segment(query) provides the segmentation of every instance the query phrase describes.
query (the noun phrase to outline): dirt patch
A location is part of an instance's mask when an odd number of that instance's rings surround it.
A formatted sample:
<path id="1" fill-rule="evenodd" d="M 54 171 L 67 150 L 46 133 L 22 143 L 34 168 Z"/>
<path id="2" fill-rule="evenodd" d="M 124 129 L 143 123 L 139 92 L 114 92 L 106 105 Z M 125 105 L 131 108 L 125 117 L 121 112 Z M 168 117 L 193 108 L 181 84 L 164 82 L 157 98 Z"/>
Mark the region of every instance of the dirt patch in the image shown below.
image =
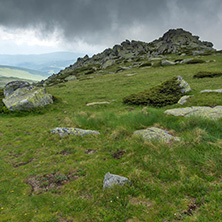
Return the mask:
<path id="1" fill-rule="evenodd" d="M 23 166 L 33 161 L 35 159 L 31 158 L 33 159 L 29 159 L 28 161 L 19 163 L 20 164 L 13 164 L 13 167 L 17 168 L 18 167 Z"/>
<path id="2" fill-rule="evenodd" d="M 119 150 L 117 151 L 113 154 L 113 158 L 116 159 L 120 159 L 126 152 L 127 151 Z"/>
<path id="3" fill-rule="evenodd" d="M 130 203 L 133 205 L 141 205 L 148 208 L 152 206 L 151 202 L 148 201 L 135 199 L 134 198 L 130 200 Z"/>
<path id="4" fill-rule="evenodd" d="M 38 194 L 36 195 L 43 193 L 41 192 L 46 192 L 50 190 L 53 190 L 61 188 L 61 187 L 67 183 L 72 180 L 77 180 L 79 177 L 84 176 L 85 176 L 85 172 L 84 169 L 80 169 L 76 171 L 77 172 L 67 174 L 63 174 L 59 173 L 49 174 L 41 176 L 34 176 L 29 178 L 26 183 L 30 185 L 31 185 L 32 189 L 31 191 L 32 195 L 33 193 Z"/>
<path id="5" fill-rule="evenodd" d="M 196 203 L 196 200 L 193 201 L 188 205 L 188 209 L 182 213 L 189 216 L 192 216 L 194 211 L 195 211 L 202 205 L 198 203 Z"/>

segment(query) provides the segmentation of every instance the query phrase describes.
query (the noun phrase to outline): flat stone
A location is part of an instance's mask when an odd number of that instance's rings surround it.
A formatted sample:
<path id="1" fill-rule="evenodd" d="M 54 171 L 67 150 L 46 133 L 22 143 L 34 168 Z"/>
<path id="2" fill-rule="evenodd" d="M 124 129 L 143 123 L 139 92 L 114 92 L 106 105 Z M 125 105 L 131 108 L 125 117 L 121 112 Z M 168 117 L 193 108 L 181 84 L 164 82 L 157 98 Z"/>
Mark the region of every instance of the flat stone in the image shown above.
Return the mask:
<path id="1" fill-rule="evenodd" d="M 130 180 L 128 178 L 113 174 L 112 174 L 108 172 L 105 176 L 104 178 L 103 185 L 103 189 L 109 188 L 115 185 L 118 185 L 122 186 L 126 184 L 126 183 L 131 184 Z"/>
<path id="2" fill-rule="evenodd" d="M 191 96 L 183 96 L 183 98 L 182 96 L 178 102 L 178 104 L 182 105 L 186 103 L 187 101 Z"/>
<path id="3" fill-rule="evenodd" d="M 138 130 L 134 132 L 134 135 L 137 135 L 142 136 L 143 139 L 149 141 L 156 140 L 162 142 L 179 141 L 180 141 L 180 139 L 179 137 L 175 137 L 169 134 L 166 130 L 160 129 L 156 127 L 152 127 L 142 130 Z"/>
<path id="4" fill-rule="evenodd" d="M 110 104 L 110 102 L 106 101 L 102 101 L 104 102 L 95 102 L 86 104 L 86 106 L 100 105 L 105 104 Z"/>
<path id="5" fill-rule="evenodd" d="M 170 109 L 165 111 L 164 113 L 176 116 L 182 116 L 186 117 L 193 116 L 197 116 L 210 119 L 217 119 L 222 118 L 222 106 L 217 106 L 213 108 L 205 106 L 195 106 L 191 107 L 181 108 L 174 109 Z"/>
<path id="6" fill-rule="evenodd" d="M 175 65 L 176 65 L 176 63 L 168 60 L 162 60 L 161 65 L 162 63 L 162 66 Z"/>
<path id="7" fill-rule="evenodd" d="M 212 89 L 208 89 L 200 91 L 200 93 L 206 93 L 204 92 L 208 93 L 211 92 L 222 93 L 222 89 L 210 90 Z"/>
<path id="8" fill-rule="evenodd" d="M 66 135 L 72 135 L 83 136 L 91 134 L 92 135 L 97 135 L 101 134 L 97 131 L 89 130 L 85 130 L 77 128 L 70 128 L 62 127 L 58 127 L 54 129 L 51 132 L 51 133 L 58 134 L 62 137 Z"/>

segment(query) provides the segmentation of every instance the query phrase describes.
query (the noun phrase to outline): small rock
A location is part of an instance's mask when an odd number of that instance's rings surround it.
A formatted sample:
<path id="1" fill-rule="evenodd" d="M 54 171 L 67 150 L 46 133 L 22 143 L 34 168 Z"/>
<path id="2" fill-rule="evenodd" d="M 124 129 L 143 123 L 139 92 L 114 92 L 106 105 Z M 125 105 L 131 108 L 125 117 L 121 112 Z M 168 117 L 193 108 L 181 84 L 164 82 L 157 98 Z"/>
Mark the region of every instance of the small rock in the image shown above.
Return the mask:
<path id="1" fill-rule="evenodd" d="M 125 76 L 129 77 L 132 76 L 136 75 L 138 73 L 133 73 L 131 74 L 126 74 Z"/>
<path id="2" fill-rule="evenodd" d="M 108 172 L 105 176 L 104 178 L 103 185 L 103 189 L 109 188 L 113 186 L 114 185 L 118 185 L 122 186 L 126 184 L 126 183 L 131 184 L 131 183 L 128 178 L 117 175 L 112 174 Z"/>
<path id="3" fill-rule="evenodd" d="M 199 92 L 202 93 L 209 92 L 207 93 L 211 92 L 222 93 L 222 89 L 210 90 L 206 89 L 208 90 L 203 90 Z"/>
<path id="4" fill-rule="evenodd" d="M 182 94 L 183 93 L 186 93 L 191 91 L 191 87 L 189 85 L 182 77 L 178 75 L 177 78 L 179 79 L 176 81 L 179 81 L 181 89 Z"/>
<path id="5" fill-rule="evenodd" d="M 60 135 L 62 137 L 66 135 L 72 135 L 83 136 L 91 134 L 92 135 L 97 135 L 101 134 L 97 131 L 89 130 L 85 130 L 77 128 L 70 128 L 62 127 L 58 127 L 54 129 L 50 132 L 55 134 L 56 134 L 56 133 Z"/>
<path id="6" fill-rule="evenodd" d="M 134 132 L 134 135 L 138 135 L 143 137 L 143 139 L 148 141 L 157 140 L 161 142 L 169 142 L 174 140 L 175 141 L 180 141 L 180 139 L 179 137 L 175 137 L 171 135 L 165 130 L 160 129 L 156 127 L 151 127 L 144 130 L 138 130 Z"/>
<path id="7" fill-rule="evenodd" d="M 75 75 L 71 75 L 65 78 L 66 81 L 76 80 L 77 79 Z"/>
<path id="8" fill-rule="evenodd" d="M 168 60 L 162 60 L 161 65 L 162 63 L 162 66 L 175 65 L 176 65 L 176 63 Z"/>
<path id="9" fill-rule="evenodd" d="M 178 104 L 182 105 L 186 103 L 187 101 L 191 96 L 183 96 L 183 98 L 182 96 L 178 102 Z"/>
<path id="10" fill-rule="evenodd" d="M 100 105 L 103 104 L 110 104 L 110 102 L 106 101 L 102 101 L 104 102 L 95 102 L 86 104 L 86 106 Z"/>

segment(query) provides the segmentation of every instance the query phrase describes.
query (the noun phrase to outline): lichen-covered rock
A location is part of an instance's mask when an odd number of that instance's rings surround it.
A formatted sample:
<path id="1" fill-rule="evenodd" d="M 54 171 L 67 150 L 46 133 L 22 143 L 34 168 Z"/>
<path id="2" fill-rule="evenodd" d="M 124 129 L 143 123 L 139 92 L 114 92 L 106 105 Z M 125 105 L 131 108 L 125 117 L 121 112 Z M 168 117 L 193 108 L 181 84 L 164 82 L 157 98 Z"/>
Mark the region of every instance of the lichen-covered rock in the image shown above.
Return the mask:
<path id="1" fill-rule="evenodd" d="M 183 96 L 183 98 L 182 96 L 178 102 L 178 104 L 182 105 L 186 103 L 187 101 L 191 96 Z"/>
<path id="2" fill-rule="evenodd" d="M 74 75 L 71 75 L 67 77 L 66 76 L 65 81 L 77 80 L 76 79 L 78 78 Z"/>
<path id="3" fill-rule="evenodd" d="M 208 89 L 200 91 L 200 93 L 212 93 L 210 92 L 222 93 L 222 89 L 211 90 Z"/>
<path id="4" fill-rule="evenodd" d="M 182 94 L 183 93 L 186 93 L 191 91 L 191 87 L 189 85 L 181 76 L 177 76 L 178 79 L 176 80 L 178 81 L 180 85 L 179 85 L 181 89 Z"/>
<path id="5" fill-rule="evenodd" d="M 16 90 L 20 88 L 29 87 L 31 87 L 29 82 L 21 81 L 13 81 L 11 82 L 10 82 L 7 84 L 6 85 L 4 88 L 4 93 L 5 97 L 9 96 L 10 95 Z"/>
<path id="6" fill-rule="evenodd" d="M 97 135 L 101 134 L 97 131 L 91 130 L 85 130 L 77 128 L 70 128 L 62 127 L 58 127 L 54 129 L 51 132 L 51 133 L 58 134 L 62 137 L 66 135 L 72 135 L 83 136 L 91 134 L 92 135 Z"/>
<path id="7" fill-rule="evenodd" d="M 126 184 L 126 183 L 131 184 L 130 180 L 128 178 L 113 174 L 112 174 L 108 172 L 105 176 L 104 178 L 103 185 L 103 189 L 109 188 L 115 185 L 118 185 L 122 186 Z"/>
<path id="8" fill-rule="evenodd" d="M 174 109 L 170 109 L 165 111 L 166 114 L 177 116 L 185 116 L 183 117 L 197 116 L 210 119 L 217 119 L 222 118 L 222 106 L 217 106 L 213 108 L 204 106 L 194 106 L 192 107 L 180 108 Z"/>
<path id="9" fill-rule="evenodd" d="M 105 61 L 101 66 L 102 69 L 106 69 L 108 67 L 113 65 L 114 63 L 115 65 L 115 60 L 110 59 L 110 60 Z"/>
<path id="10" fill-rule="evenodd" d="M 143 92 L 138 92 L 140 93 L 130 95 L 124 98 L 123 97 L 123 102 L 128 104 L 137 105 L 148 105 L 158 107 L 162 107 L 167 105 L 171 105 L 177 103 L 178 101 L 185 93 L 190 91 L 191 89 L 188 83 L 186 81 L 185 82 L 181 76 L 176 76 L 150 89 Z"/>
<path id="11" fill-rule="evenodd" d="M 134 132 L 134 135 L 138 135 L 142 137 L 144 140 L 151 141 L 156 140 L 162 142 L 179 141 L 180 141 L 180 139 L 179 137 L 175 137 L 169 134 L 166 130 L 160 129 L 156 127 L 149 127 L 149 128 L 142 130 L 138 130 Z"/>
<path id="12" fill-rule="evenodd" d="M 8 109 L 12 111 L 21 110 L 27 110 L 39 107 L 43 107 L 49 104 L 52 104 L 53 102 L 52 96 L 46 92 L 45 88 L 42 88 L 30 86 L 25 86 L 21 88 L 18 88 L 14 91 L 12 93 L 12 90 L 10 94 L 3 99 L 3 102 Z"/>

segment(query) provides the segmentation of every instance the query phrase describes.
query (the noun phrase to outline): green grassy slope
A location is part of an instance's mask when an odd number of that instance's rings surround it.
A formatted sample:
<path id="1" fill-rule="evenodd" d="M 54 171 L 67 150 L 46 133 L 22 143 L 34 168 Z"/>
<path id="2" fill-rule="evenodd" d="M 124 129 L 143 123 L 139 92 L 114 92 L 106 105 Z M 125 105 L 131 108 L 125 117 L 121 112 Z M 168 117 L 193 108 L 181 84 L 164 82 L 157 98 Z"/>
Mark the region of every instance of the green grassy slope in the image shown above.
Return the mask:
<path id="1" fill-rule="evenodd" d="M 0 212 L 0 221 L 46 221 L 50 222 L 71 221 L 182 221 L 222 221 L 221 217 L 222 207 L 222 183 L 221 179 L 222 171 L 222 119 L 215 121 L 196 118 L 188 118 L 167 116 L 163 113 L 165 109 L 173 107 L 184 107 L 177 105 L 161 108 L 129 106 L 122 103 L 122 98 L 132 93 L 136 93 L 154 86 L 176 75 L 180 75 L 191 85 L 193 96 L 185 106 L 200 105 L 222 105 L 221 94 L 199 94 L 200 90 L 222 88 L 222 76 L 215 78 L 194 79 L 193 75 L 200 71 L 212 71 L 219 72 L 222 68 L 222 55 L 217 56 L 204 56 L 204 60 L 217 60 L 209 63 L 161 67 L 135 68 L 115 74 L 97 75 L 99 73 L 84 77 L 79 81 L 72 81 L 54 86 L 47 89 L 50 93 L 59 98 L 57 102 L 42 110 L 20 113 L 0 114 Z M 143 129 L 150 126 L 158 126 L 170 130 L 174 135 L 184 138 L 180 143 L 165 144 L 145 142 L 142 139 L 132 136 L 134 130 Z M 101 135 L 81 137 L 69 136 L 61 138 L 57 135 L 50 134 L 50 130 L 58 126 L 75 127 L 100 131 Z M 127 177 L 132 181 L 132 186 L 116 187 L 104 191 L 102 187 L 104 176 L 107 172 Z M 86 106 L 87 102 L 112 101 L 109 105 Z M 138 73 L 132 76 L 125 76 L 130 73 Z"/>
<path id="2" fill-rule="evenodd" d="M 19 67 L 7 66 L 0 66 L 0 76 L 9 77 L 14 77 L 23 79 L 27 79 L 37 81 L 39 81 L 46 78 L 47 77 L 42 76 L 41 73 L 33 70 L 25 69 Z"/>

